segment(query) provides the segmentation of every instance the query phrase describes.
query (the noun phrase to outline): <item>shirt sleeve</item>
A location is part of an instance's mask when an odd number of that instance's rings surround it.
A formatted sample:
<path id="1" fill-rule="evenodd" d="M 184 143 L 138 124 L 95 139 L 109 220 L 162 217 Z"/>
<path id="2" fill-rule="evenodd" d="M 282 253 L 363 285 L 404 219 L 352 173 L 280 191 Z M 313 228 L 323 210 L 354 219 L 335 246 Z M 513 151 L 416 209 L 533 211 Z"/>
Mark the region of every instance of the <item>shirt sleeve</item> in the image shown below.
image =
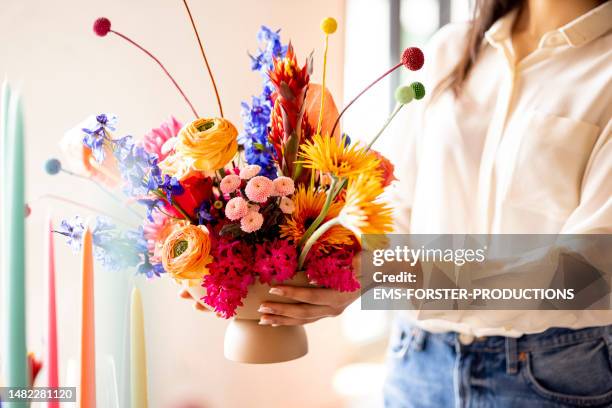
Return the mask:
<path id="1" fill-rule="evenodd" d="M 612 119 L 607 124 L 597 141 L 587 164 L 581 188 L 580 204 L 570 215 L 560 233 L 571 234 L 604 233 L 612 233 Z"/>

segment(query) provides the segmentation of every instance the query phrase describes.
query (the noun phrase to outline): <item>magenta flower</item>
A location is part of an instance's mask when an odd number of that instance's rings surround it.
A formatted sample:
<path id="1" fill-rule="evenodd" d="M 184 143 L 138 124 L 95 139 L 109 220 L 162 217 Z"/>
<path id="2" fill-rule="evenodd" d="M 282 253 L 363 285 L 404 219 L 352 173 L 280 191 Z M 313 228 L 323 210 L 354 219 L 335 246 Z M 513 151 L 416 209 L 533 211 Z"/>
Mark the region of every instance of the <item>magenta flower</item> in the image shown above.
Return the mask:
<path id="1" fill-rule="evenodd" d="M 349 250 L 342 250 L 328 254 L 324 254 L 320 252 L 314 253 L 311 252 L 308 257 L 305 269 L 308 278 L 319 285 L 339 291 L 345 292 L 360 289 L 360 284 L 355 276 L 352 263 L 353 259 L 353 252 Z"/>
<path id="2" fill-rule="evenodd" d="M 165 159 L 169 155 L 170 151 L 163 149 L 164 144 L 169 140 L 177 136 L 182 126 L 182 124 L 175 119 L 172 115 L 167 121 L 163 123 L 157 128 L 151 130 L 145 134 L 142 143 L 143 148 L 149 153 L 156 154 L 159 162 Z"/>
<path id="3" fill-rule="evenodd" d="M 261 283 L 281 283 L 286 280 L 291 278 L 295 275 L 297 268 L 297 252 L 296 247 L 286 240 L 277 240 L 273 241 L 267 241 L 257 246 L 255 252 L 255 259 L 254 270 L 258 272 Z"/>

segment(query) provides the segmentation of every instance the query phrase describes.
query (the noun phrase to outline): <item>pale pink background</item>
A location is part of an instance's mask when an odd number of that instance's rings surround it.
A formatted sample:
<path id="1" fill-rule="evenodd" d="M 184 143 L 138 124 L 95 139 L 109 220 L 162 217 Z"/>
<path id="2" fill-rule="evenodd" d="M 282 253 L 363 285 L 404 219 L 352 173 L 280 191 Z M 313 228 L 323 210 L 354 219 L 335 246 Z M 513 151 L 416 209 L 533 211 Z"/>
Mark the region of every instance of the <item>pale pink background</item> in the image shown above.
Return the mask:
<path id="1" fill-rule="evenodd" d="M 213 115 L 217 112 L 209 80 L 206 75 L 181 0 L 129 0 L 79 1 L 3 0 L 0 12 L 0 76 L 6 74 L 14 86 L 19 85 L 24 95 L 27 130 L 28 199 L 32 200 L 33 215 L 28 219 L 28 348 L 40 353 L 44 351 L 46 311 L 43 254 L 43 225 L 48 212 L 57 220 L 81 210 L 58 203 L 34 198 L 51 192 L 105 208 L 111 208 L 109 201 L 93 187 L 65 176 L 49 177 L 42 170 L 43 162 L 50 156 L 61 156 L 58 143 L 65 131 L 91 113 L 110 111 L 119 115 L 121 132 L 139 135 L 172 114 L 183 120 L 190 119 L 190 112 L 159 69 L 140 52 L 115 37 L 97 38 L 91 31 L 91 24 L 100 14 L 109 17 L 115 29 L 132 37 L 154 52 L 166 65 L 186 91 L 202 115 Z M 151 407 L 168 407 L 181 396 L 187 396 L 209 407 L 337 407 L 343 404 L 332 388 L 332 375 L 356 350 L 342 338 L 339 319 L 328 319 L 308 328 L 311 350 L 307 357 L 285 364 L 265 366 L 248 366 L 227 362 L 222 355 L 223 332 L 226 322 L 192 310 L 189 304 L 176 298 L 177 286 L 165 279 L 151 283 L 138 278 L 135 283 L 142 288 L 145 306 Z M 330 40 L 328 81 L 337 101 L 342 101 L 344 0 L 289 1 L 283 0 L 247 1 L 191 1 L 192 8 L 216 75 L 227 117 L 240 127 L 239 105 L 260 90 L 260 77 L 250 71 L 246 51 L 256 49 L 255 34 L 261 24 L 282 28 L 283 40 L 292 39 L 301 61 L 311 50 L 315 50 L 315 81 L 320 78 L 323 39 L 319 27 L 322 17 L 333 16 L 339 20 L 339 30 Z M 68 359 L 78 359 L 79 313 L 79 260 L 59 238 L 56 243 L 62 383 L 68 382 Z M 116 352 L 123 339 L 122 322 L 116 313 L 121 311 L 128 287 L 99 269 L 97 277 L 98 348 L 101 354 Z M 99 378 L 100 393 L 109 393 L 107 384 Z"/>

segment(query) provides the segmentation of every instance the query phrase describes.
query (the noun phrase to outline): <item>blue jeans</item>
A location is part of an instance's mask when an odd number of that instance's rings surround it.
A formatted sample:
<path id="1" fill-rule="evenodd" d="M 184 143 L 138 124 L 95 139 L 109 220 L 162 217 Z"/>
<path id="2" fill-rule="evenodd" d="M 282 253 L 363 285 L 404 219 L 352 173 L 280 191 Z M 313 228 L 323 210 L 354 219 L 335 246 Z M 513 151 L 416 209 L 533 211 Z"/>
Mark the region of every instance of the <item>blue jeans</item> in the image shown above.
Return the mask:
<path id="1" fill-rule="evenodd" d="M 389 372 L 384 389 L 385 407 L 469 408 L 484 407 L 498 408 L 515 407 L 525 408 L 590 407 L 612 407 L 612 326 L 595 327 L 577 330 L 554 328 L 538 334 L 525 335 L 517 339 L 498 336 L 474 339 L 454 333 L 433 334 L 404 323 L 398 323 L 389 348 Z"/>

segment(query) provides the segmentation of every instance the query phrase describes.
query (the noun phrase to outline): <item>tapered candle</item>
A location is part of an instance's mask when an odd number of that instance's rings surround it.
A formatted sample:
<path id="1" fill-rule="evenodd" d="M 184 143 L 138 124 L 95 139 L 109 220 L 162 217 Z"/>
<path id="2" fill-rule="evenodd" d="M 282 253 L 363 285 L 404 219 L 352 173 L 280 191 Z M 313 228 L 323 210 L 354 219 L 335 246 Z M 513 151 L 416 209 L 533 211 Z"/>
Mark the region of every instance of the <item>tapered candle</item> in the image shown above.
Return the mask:
<path id="1" fill-rule="evenodd" d="M 2 270 L 4 274 L 4 292 L 2 296 L 4 313 L 2 333 L 4 334 L 5 386 L 12 387 L 28 387 L 28 368 L 26 352 L 25 297 L 25 223 L 24 210 L 25 206 L 24 165 L 24 133 L 23 116 L 20 96 L 16 94 L 10 94 L 8 86 L 4 88 L 2 101 L 9 104 L 3 109 L 5 125 L 2 132 L 3 162 L 2 170 L 7 173 L 2 175 L 2 199 L 5 207 L 2 213 L 3 242 L 2 255 Z M 14 403 L 11 407 L 25 407 L 26 403 Z"/>
<path id="2" fill-rule="evenodd" d="M 130 338 L 131 344 L 130 353 L 131 369 L 130 367 L 131 385 L 131 408 L 147 408 L 148 404 L 147 389 L 147 375 L 146 352 L 144 329 L 143 307 L 140 292 L 138 288 L 134 288 L 132 292 L 131 301 Z"/>
<path id="3" fill-rule="evenodd" d="M 56 302 L 55 277 L 54 245 L 53 228 L 51 219 L 48 220 L 47 247 L 48 289 L 48 323 L 47 354 L 47 359 L 46 364 L 48 369 L 47 371 L 48 379 L 47 383 L 49 387 L 59 387 L 58 374 L 58 356 L 57 333 Z M 50 408 L 59 408 L 59 402 L 52 400 L 46 405 Z"/>
<path id="4" fill-rule="evenodd" d="M 83 235 L 82 250 L 82 315 L 81 338 L 81 362 L 80 385 L 80 408 L 95 408 L 96 404 L 95 347 L 94 292 L 93 259 L 92 236 L 91 232 L 88 227 Z"/>

